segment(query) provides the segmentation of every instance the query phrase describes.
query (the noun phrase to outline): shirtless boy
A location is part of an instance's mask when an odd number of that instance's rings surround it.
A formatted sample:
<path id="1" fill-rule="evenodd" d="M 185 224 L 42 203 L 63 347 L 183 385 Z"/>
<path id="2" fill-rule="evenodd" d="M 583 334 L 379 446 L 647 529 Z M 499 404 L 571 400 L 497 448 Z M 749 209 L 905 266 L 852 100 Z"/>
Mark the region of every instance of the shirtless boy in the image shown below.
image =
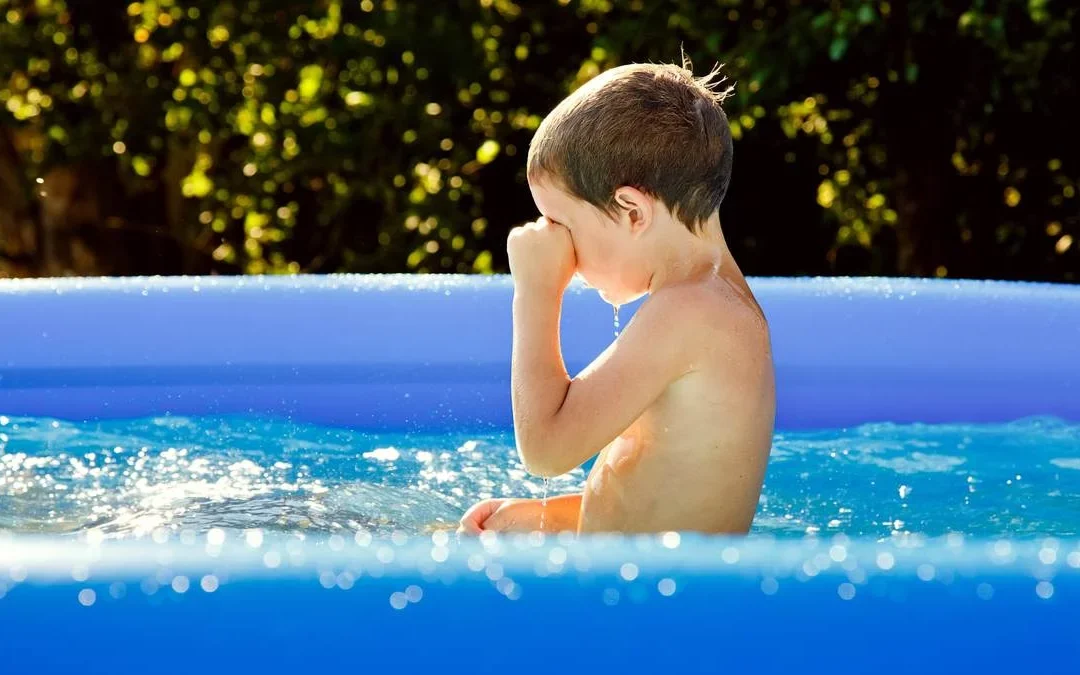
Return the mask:
<path id="1" fill-rule="evenodd" d="M 462 518 L 459 532 L 548 530 L 586 533 L 684 531 L 743 534 L 752 526 L 771 445 L 776 403 L 768 323 L 726 245 L 717 212 L 728 187 L 732 164 L 731 134 L 713 74 L 696 79 L 687 68 L 673 65 L 627 65 L 603 73 L 569 96 L 543 121 L 531 144 L 526 172 L 540 219 L 511 231 L 507 246 L 514 285 L 513 315 L 512 398 L 517 448 L 528 472 L 547 477 L 566 473 L 599 453 L 582 493 L 548 499 L 543 518 L 537 499 L 491 499 L 475 504 Z M 562 295 L 575 273 L 615 306 L 649 295 L 619 337 L 578 376 L 570 378 L 561 355 L 559 329 Z"/>

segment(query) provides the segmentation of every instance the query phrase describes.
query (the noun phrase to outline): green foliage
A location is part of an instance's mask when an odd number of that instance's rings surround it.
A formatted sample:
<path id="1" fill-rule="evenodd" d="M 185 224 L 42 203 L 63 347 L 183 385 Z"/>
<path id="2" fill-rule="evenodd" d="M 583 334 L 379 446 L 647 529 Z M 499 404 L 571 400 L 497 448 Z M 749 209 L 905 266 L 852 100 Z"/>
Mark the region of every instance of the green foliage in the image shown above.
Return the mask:
<path id="1" fill-rule="evenodd" d="M 109 246 L 126 246 L 145 234 L 155 238 L 153 272 L 498 271 L 504 267 L 503 241 L 508 227 L 534 215 L 521 171 L 529 139 L 544 114 L 567 92 L 612 65 L 632 61 L 672 61 L 684 49 L 702 68 L 724 61 L 738 92 L 727 108 L 737 140 L 735 182 L 722 214 L 738 259 L 752 273 L 883 273 L 1073 279 L 1080 268 L 1077 135 L 1071 123 L 1077 103 L 1076 8 L 1043 0 L 976 2 L 958 12 L 940 2 L 794 2 L 661 0 L 447 0 L 433 4 L 402 0 L 147 0 L 126 5 L 83 0 L 0 0 L 0 261 L 23 256 L 25 273 L 84 271 L 69 259 L 47 260 L 56 251 L 98 250 L 88 270 L 129 273 L 142 268 L 105 265 Z M 121 231 L 120 240 L 93 239 L 87 229 Z M 70 183 L 95 185 L 94 190 L 62 190 Z M 169 258 L 160 241 L 180 251 Z M 13 151 L 4 153 L 3 128 Z"/>

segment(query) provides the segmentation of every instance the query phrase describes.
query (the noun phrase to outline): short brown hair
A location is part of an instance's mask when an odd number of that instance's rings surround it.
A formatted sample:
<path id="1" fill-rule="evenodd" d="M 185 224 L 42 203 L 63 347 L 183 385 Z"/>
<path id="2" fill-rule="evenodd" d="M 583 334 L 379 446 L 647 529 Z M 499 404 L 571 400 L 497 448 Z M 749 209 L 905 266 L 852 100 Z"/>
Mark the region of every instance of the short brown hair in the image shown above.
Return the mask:
<path id="1" fill-rule="evenodd" d="M 614 192 L 620 186 L 632 186 L 661 199 L 677 218 L 694 231 L 718 210 L 729 185 L 732 163 L 732 139 L 729 124 L 721 104 L 731 90 L 717 90 L 719 68 L 702 78 L 695 78 L 688 65 L 632 64 L 611 69 L 592 79 L 561 102 L 543 121 L 530 144 L 527 166 L 530 181 L 554 176 L 568 192 L 608 213 L 615 213 Z"/>

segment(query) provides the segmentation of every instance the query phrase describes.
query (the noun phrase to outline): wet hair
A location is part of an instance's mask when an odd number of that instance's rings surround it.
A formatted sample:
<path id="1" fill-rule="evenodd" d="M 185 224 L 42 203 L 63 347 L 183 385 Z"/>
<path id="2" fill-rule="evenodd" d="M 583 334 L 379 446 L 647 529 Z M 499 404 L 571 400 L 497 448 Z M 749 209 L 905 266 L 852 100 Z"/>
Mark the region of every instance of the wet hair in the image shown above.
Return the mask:
<path id="1" fill-rule="evenodd" d="M 543 121 L 531 142 L 526 169 L 530 182 L 554 178 L 564 190 L 612 215 L 616 212 L 614 191 L 621 186 L 631 186 L 660 199 L 675 216 L 694 233 L 717 211 L 727 192 L 732 168 L 732 135 L 722 104 L 732 88 L 720 89 L 719 67 L 700 79 L 694 76 L 688 62 L 681 66 L 670 64 L 635 64 L 618 67 L 600 74 L 563 100 Z"/>

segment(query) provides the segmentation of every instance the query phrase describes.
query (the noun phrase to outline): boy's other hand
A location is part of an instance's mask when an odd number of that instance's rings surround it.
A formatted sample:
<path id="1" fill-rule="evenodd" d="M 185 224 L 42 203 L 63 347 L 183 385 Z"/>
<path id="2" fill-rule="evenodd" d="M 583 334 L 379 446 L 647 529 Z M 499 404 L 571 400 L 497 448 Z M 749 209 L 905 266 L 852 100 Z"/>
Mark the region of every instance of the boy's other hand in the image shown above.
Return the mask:
<path id="1" fill-rule="evenodd" d="M 461 519 L 457 535 L 478 535 L 484 531 L 530 531 L 539 528 L 539 510 L 531 503 L 536 500 L 520 499 L 488 499 L 477 503 L 467 511 Z"/>
<path id="2" fill-rule="evenodd" d="M 460 520 L 459 527 L 457 531 L 457 535 L 479 535 L 484 529 L 483 525 L 493 513 L 499 509 L 503 504 L 510 501 L 509 499 L 487 499 L 477 503 L 467 510 Z"/>
<path id="3" fill-rule="evenodd" d="M 536 221 L 513 229 L 510 233 L 507 244 L 509 264 L 516 288 L 559 295 L 566 289 L 576 270 L 576 254 L 569 230 L 563 225 L 549 221 L 543 217 Z"/>

